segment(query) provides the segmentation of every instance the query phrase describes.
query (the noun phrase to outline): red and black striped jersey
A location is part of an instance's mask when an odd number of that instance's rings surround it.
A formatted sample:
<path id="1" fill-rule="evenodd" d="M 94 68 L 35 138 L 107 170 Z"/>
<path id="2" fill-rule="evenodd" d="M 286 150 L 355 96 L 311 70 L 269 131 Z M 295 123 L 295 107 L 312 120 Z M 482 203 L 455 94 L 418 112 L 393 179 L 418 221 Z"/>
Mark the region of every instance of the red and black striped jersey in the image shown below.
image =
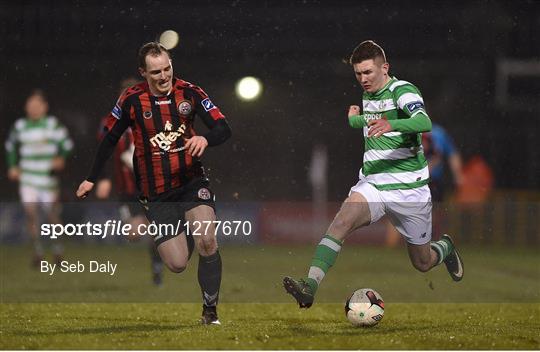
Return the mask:
<path id="1" fill-rule="evenodd" d="M 105 129 L 117 140 L 127 128 L 131 127 L 135 146 L 134 159 L 134 169 L 136 181 L 139 189 L 144 196 L 152 198 L 171 189 L 183 186 L 195 177 L 205 177 L 203 166 L 199 158 L 193 157 L 184 150 L 184 141 L 197 134 L 193 127 L 195 116 L 199 116 L 204 124 L 211 130 L 219 120 L 226 119 L 218 107 L 213 104 L 207 94 L 200 87 L 174 77 L 172 90 L 168 95 L 159 97 L 152 95 L 146 82 L 140 83 L 125 90 L 121 95 L 112 111 L 107 118 Z"/>

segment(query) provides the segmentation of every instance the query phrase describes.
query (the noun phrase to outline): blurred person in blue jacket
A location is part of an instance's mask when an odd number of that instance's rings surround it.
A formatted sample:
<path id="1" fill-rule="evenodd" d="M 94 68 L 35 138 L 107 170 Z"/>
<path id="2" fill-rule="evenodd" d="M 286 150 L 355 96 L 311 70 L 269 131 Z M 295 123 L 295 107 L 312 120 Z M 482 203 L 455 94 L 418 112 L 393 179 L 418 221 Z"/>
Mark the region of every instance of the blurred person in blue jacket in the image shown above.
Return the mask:
<path id="1" fill-rule="evenodd" d="M 463 182 L 463 172 L 461 156 L 456 148 L 452 139 L 443 127 L 437 124 L 433 123 L 431 132 L 423 133 L 422 138 L 422 142 L 425 156 L 427 160 L 431 179 L 429 185 L 432 195 L 432 200 L 436 202 L 442 201 L 444 197 L 446 189 L 446 185 L 444 181 L 445 169 L 445 163 L 448 162 L 452 176 L 454 186 L 457 187 Z"/>

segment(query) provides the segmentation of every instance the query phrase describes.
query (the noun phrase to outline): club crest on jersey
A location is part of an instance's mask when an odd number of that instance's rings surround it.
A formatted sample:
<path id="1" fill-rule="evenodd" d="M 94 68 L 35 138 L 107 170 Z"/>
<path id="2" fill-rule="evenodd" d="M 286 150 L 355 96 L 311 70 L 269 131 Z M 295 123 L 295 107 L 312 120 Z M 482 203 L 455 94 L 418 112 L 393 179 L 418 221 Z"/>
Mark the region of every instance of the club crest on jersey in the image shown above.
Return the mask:
<path id="1" fill-rule="evenodd" d="M 200 188 L 198 192 L 198 197 L 203 200 L 209 200 L 211 198 L 211 194 L 209 190 L 206 188 Z"/>
<path id="2" fill-rule="evenodd" d="M 201 103 L 203 107 L 207 112 L 215 108 L 216 108 L 209 98 L 207 98 L 203 100 L 202 99 Z"/>
<path id="3" fill-rule="evenodd" d="M 183 101 L 178 104 L 178 112 L 182 115 L 187 115 L 191 113 L 192 109 L 191 103 L 187 101 Z"/>
<path id="4" fill-rule="evenodd" d="M 152 118 L 152 112 L 150 111 L 144 111 L 143 113 L 143 117 L 146 119 L 148 119 Z"/>
<path id="5" fill-rule="evenodd" d="M 424 105 L 422 102 L 418 101 L 417 101 L 415 102 L 414 102 L 406 104 L 406 106 L 407 110 L 411 113 L 415 111 L 416 110 L 420 109 L 424 109 Z"/>

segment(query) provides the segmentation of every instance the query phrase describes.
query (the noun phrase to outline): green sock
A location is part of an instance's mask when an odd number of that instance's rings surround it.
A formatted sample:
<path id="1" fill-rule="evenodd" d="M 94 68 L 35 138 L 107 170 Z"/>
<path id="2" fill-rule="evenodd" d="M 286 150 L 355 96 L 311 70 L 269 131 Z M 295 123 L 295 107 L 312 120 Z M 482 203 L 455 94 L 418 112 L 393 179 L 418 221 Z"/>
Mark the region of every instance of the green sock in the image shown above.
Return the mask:
<path id="1" fill-rule="evenodd" d="M 311 264 L 306 282 L 310 287 L 314 295 L 325 275 L 335 262 L 342 245 L 342 241 L 333 238 L 330 234 L 326 234 L 317 246 Z"/>
<path id="2" fill-rule="evenodd" d="M 452 252 L 454 248 L 450 242 L 444 239 L 430 243 L 431 247 L 438 255 L 438 260 L 436 264 L 437 265 L 441 264 L 448 255 Z"/>

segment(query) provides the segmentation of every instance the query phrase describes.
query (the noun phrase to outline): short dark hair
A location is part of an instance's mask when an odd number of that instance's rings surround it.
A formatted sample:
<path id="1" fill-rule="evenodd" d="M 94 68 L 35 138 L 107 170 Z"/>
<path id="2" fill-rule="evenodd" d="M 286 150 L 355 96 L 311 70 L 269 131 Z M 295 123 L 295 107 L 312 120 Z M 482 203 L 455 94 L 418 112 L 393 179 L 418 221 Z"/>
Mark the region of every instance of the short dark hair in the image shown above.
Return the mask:
<path id="1" fill-rule="evenodd" d="M 48 103 L 48 99 L 46 94 L 45 93 L 42 89 L 36 88 L 38 89 L 33 89 L 27 97 L 27 100 L 35 96 L 38 97 L 40 97 L 43 101 Z"/>
<path id="2" fill-rule="evenodd" d="M 383 62 L 386 62 L 386 58 L 384 50 L 378 44 L 371 40 L 367 40 L 360 43 L 353 51 L 352 55 L 350 56 L 349 63 L 352 65 L 359 63 L 365 60 L 381 58 Z"/>
<path id="3" fill-rule="evenodd" d="M 139 50 L 138 55 L 139 67 L 145 69 L 146 67 L 146 63 L 145 58 L 149 55 L 154 56 L 158 56 L 164 52 L 168 55 L 171 60 L 172 56 L 165 46 L 158 42 L 148 42 L 142 46 Z"/>

